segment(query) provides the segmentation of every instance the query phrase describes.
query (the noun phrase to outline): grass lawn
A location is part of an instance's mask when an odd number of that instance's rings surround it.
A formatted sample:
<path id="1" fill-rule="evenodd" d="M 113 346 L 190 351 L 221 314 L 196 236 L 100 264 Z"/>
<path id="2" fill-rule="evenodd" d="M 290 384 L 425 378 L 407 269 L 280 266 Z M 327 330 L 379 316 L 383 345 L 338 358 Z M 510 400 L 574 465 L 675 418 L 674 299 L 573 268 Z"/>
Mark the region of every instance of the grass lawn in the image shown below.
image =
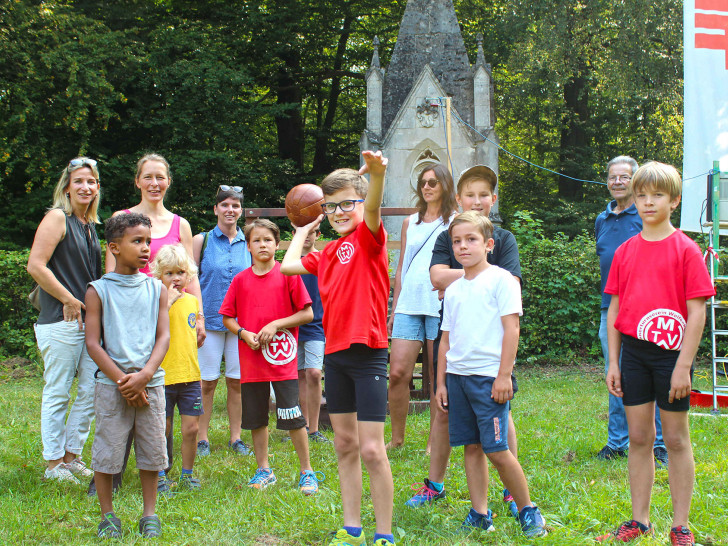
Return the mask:
<path id="1" fill-rule="evenodd" d="M 495 533 L 456 534 L 469 508 L 461 448 L 454 451 L 446 485 L 449 497 L 431 507 L 415 510 L 404 507 L 412 482 L 421 482 L 426 475 L 428 459 L 425 453 L 429 414 L 409 416 L 407 446 L 390 455 L 395 485 L 394 533 L 398 544 L 534 544 L 553 545 L 594 544 L 592 536 L 604 533 L 630 517 L 626 460 L 602 463 L 593 456 L 606 442 L 606 390 L 596 360 L 593 367 L 519 370 L 519 391 L 512 409 L 518 432 L 520 459 L 528 479 L 533 499 L 540 507 L 551 529 L 548 538 L 525 540 L 500 498 L 501 486 L 496 474 L 491 472 L 490 507 L 498 514 Z M 224 411 L 224 389 L 219 387 L 211 429 L 212 456 L 199 460 L 194 472 L 202 481 L 203 490 L 158 500 L 157 511 L 163 521 L 163 544 L 252 544 L 265 545 L 328 544 L 328 534 L 342 524 L 335 455 L 332 446 L 311 444 L 311 457 L 314 468 L 327 474 L 318 496 L 306 499 L 296 489 L 298 470 L 292 444 L 281 442 L 282 432 L 271 431 L 271 462 L 279 483 L 261 493 L 243 486 L 255 470 L 254 457 L 237 457 L 227 450 L 226 417 Z M 97 543 L 96 530 L 100 517 L 97 501 L 86 496 L 86 487 L 42 482 L 44 466 L 41 455 L 40 424 L 41 377 L 5 379 L 0 385 L 0 536 L 3 542 L 28 544 Z M 697 476 L 691 516 L 692 528 L 700 544 L 728 544 L 728 418 L 693 416 L 690 421 Z M 141 542 L 136 530 L 141 511 L 141 493 L 133 456 L 123 488 L 113 500 L 124 529 L 123 543 Z M 671 512 L 667 470 L 657 472 L 651 513 L 657 536 L 639 541 L 639 545 L 667 544 Z M 365 476 L 364 529 L 370 540 L 373 534 L 373 514 Z M 696 374 L 696 386 L 707 389 L 706 372 Z M 84 460 L 90 464 L 91 437 L 84 452 Z M 177 452 L 172 478 L 178 477 L 180 458 Z M 250 444 L 249 432 L 243 438 Z"/>

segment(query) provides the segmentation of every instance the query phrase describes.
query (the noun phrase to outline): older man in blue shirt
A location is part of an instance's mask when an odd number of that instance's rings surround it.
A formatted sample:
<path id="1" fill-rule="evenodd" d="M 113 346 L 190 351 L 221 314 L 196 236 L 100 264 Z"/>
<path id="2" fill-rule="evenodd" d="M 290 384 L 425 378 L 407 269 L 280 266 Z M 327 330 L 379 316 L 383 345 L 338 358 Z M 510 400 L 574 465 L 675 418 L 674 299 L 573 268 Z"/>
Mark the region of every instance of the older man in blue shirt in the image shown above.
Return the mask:
<path id="1" fill-rule="evenodd" d="M 635 206 L 631 187 L 632 177 L 638 166 L 637 162 L 629 156 L 618 156 L 609 161 L 607 168 L 607 185 L 613 199 L 596 219 L 595 226 L 596 249 L 600 262 L 601 288 L 602 292 L 601 313 L 599 336 L 605 361 L 605 375 L 609 362 L 607 335 L 607 313 L 611 296 L 603 292 L 616 250 L 623 242 L 642 231 L 642 222 Z M 626 456 L 629 445 L 628 427 L 622 399 L 609 393 L 608 442 L 596 456 L 601 459 L 608 460 Z M 663 439 L 659 411 L 656 406 L 655 426 L 656 434 L 654 453 L 656 466 L 667 466 L 667 453 Z"/>

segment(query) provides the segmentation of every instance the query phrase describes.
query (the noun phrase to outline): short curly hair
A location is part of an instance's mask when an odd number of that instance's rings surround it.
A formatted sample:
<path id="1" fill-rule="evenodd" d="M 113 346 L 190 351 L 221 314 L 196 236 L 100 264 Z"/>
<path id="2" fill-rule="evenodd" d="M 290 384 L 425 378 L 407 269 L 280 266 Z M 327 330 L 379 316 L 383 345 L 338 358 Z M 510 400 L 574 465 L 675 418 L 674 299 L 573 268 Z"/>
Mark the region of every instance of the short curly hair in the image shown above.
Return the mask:
<path id="1" fill-rule="evenodd" d="M 151 271 L 154 277 L 160 279 L 165 270 L 178 269 L 185 271 L 191 277 L 197 276 L 198 268 L 183 245 L 178 243 L 162 246 L 157 253 L 151 265 Z"/>
<path id="2" fill-rule="evenodd" d="M 115 241 L 122 238 L 127 230 L 136 226 L 143 225 L 151 229 L 152 224 L 150 219 L 146 215 L 132 212 L 118 214 L 108 219 L 105 224 L 105 236 L 108 241 Z"/>

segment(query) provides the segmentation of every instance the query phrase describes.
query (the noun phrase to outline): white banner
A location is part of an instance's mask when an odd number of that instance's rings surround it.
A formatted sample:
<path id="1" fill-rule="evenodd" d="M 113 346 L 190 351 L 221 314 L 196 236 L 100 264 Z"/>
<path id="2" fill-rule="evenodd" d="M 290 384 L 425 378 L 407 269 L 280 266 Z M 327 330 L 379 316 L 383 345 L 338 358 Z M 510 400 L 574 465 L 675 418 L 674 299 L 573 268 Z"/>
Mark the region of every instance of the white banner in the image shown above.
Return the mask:
<path id="1" fill-rule="evenodd" d="M 728 169 L 728 0 L 684 0 L 684 147 L 683 178 L 687 179 L 684 183 L 682 200 L 681 229 L 688 231 L 700 231 L 701 211 L 707 196 L 707 172 L 711 170 L 714 161 L 722 161 L 721 171 Z M 701 221 L 707 221 L 704 213 Z"/>

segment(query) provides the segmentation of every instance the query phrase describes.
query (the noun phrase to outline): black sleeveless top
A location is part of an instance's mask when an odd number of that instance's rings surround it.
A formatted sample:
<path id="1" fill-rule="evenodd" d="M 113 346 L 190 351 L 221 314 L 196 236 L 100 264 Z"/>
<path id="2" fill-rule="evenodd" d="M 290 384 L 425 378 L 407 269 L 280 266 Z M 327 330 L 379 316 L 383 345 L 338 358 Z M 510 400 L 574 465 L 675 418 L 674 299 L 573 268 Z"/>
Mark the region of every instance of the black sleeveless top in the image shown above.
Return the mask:
<path id="1" fill-rule="evenodd" d="M 101 277 L 101 249 L 94 223 L 83 224 L 74 214 L 66 217 L 66 235 L 57 245 L 47 265 L 58 281 L 80 301 L 84 302 L 87 284 Z M 63 304 L 40 288 L 40 295 L 41 310 L 36 324 L 50 324 L 63 321 Z"/>

